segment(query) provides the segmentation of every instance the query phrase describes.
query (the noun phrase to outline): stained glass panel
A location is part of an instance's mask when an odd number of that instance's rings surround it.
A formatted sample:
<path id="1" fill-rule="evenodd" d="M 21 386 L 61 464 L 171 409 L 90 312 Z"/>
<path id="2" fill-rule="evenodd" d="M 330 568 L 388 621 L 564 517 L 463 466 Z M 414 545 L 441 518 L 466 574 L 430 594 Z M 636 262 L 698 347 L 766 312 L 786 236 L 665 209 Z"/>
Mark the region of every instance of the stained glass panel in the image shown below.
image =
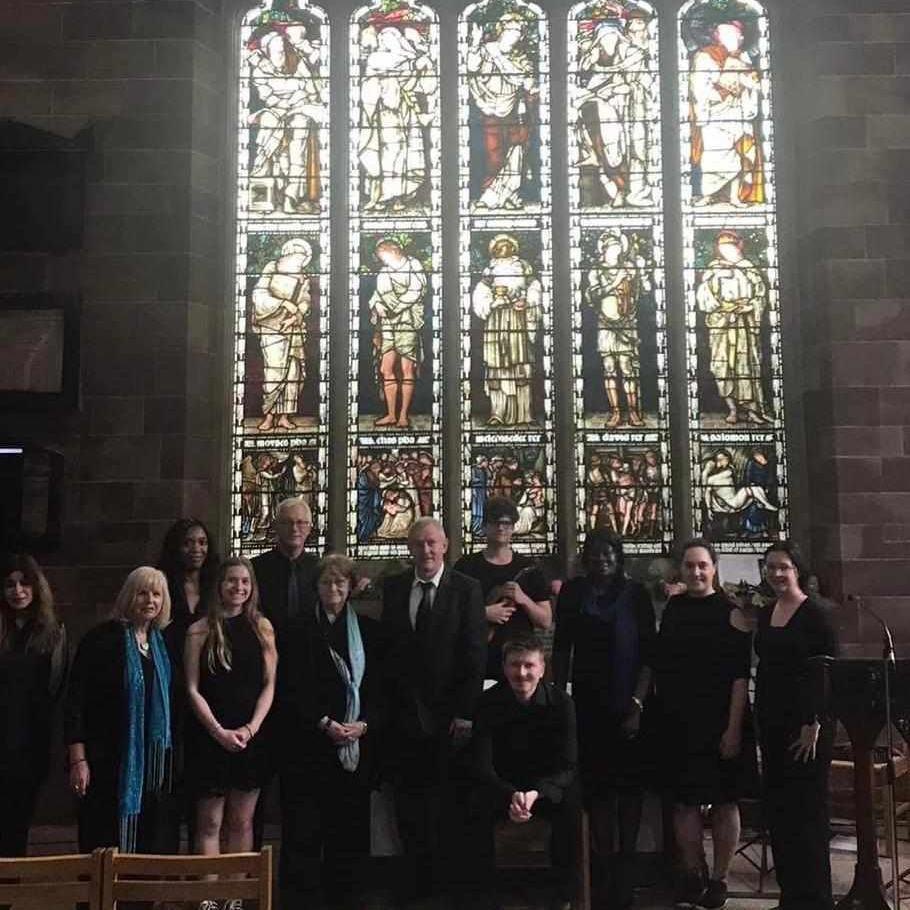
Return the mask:
<path id="1" fill-rule="evenodd" d="M 553 407 L 553 372 L 551 278 L 549 67 L 547 18 L 536 5 L 515 0 L 488 0 L 468 6 L 460 15 L 458 32 L 460 169 L 460 289 L 462 308 L 463 519 L 466 551 L 482 547 L 482 509 L 488 495 L 510 495 L 520 512 L 514 538 L 516 549 L 545 553 L 555 546 Z"/>
<path id="2" fill-rule="evenodd" d="M 286 4 L 276 0 L 253 7 L 243 18 L 240 30 L 239 134 L 234 341 L 233 423 L 232 550 L 250 555 L 272 546 L 272 523 L 278 501 L 290 495 L 303 495 L 311 505 L 315 524 L 307 546 L 321 550 L 325 539 L 328 394 L 329 302 L 329 153 L 327 128 L 329 107 L 329 27 L 324 11 L 309 3 Z"/>
<path id="3" fill-rule="evenodd" d="M 658 552 L 667 548 L 672 538 L 667 377 L 668 371 L 661 173 L 658 20 L 654 11 L 646 2 L 599 0 L 575 4 L 569 12 L 568 32 L 570 200 L 573 356 L 578 532 L 581 540 L 590 529 L 605 527 L 622 534 L 632 552 Z"/>
<path id="4" fill-rule="evenodd" d="M 431 8 L 398 0 L 381 0 L 355 10 L 351 17 L 350 280 L 352 358 L 349 403 L 350 424 L 348 546 L 356 557 L 404 555 L 409 527 L 418 516 L 436 514 L 440 507 L 441 440 L 440 435 L 441 231 L 440 204 L 439 39 L 437 18 Z"/>
<path id="5" fill-rule="evenodd" d="M 786 442 L 784 425 L 779 293 L 768 22 L 761 6 L 751 0 L 713 0 L 686 4 L 680 12 L 679 48 L 683 190 L 683 249 L 685 274 L 690 453 L 695 489 L 693 505 L 695 527 L 730 552 L 756 552 L 788 531 Z"/>

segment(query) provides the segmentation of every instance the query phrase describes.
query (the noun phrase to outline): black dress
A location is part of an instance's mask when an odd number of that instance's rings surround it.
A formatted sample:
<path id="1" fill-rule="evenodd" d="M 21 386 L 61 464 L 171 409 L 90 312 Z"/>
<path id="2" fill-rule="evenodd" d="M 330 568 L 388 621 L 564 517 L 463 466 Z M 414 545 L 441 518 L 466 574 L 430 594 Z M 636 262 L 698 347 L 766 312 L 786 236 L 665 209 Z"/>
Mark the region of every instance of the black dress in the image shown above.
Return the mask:
<path id="1" fill-rule="evenodd" d="M 112 620 L 93 628 L 81 640 L 74 659 L 64 709 L 65 740 L 67 744 L 83 742 L 90 773 L 88 791 L 79 802 L 78 819 L 79 852 L 87 853 L 98 847 L 119 845 L 118 795 L 120 763 L 127 721 L 127 701 L 124 688 L 125 642 L 122 621 Z M 171 792 L 143 793 L 136 843 L 136 852 L 159 853 L 176 853 L 180 845 L 176 839 L 175 804 Z M 143 657 L 141 661 L 145 690 L 146 718 L 151 717 L 150 703 L 155 680 L 155 668 L 152 659 Z M 174 690 L 172 673 L 171 700 L 173 714 Z"/>
<path id="2" fill-rule="evenodd" d="M 606 791 L 639 788 L 643 781 L 646 763 L 641 737 L 630 739 L 623 734 L 621 726 L 630 707 L 640 669 L 652 665 L 656 631 L 653 606 L 644 586 L 621 577 L 598 596 L 586 577 L 570 580 L 562 589 L 557 604 L 553 661 L 557 684 L 564 688 L 570 676 L 577 717 L 580 773 L 586 797 L 601 797 Z M 625 611 L 633 626 L 619 636 L 627 642 L 621 649 L 623 657 L 619 659 L 617 644 L 617 618 L 620 610 Z"/>
<path id="3" fill-rule="evenodd" d="M 225 638 L 231 649 L 231 671 L 226 670 L 217 663 L 214 672 L 209 668 L 205 645 L 201 651 L 199 661 L 199 692 L 208 704 L 216 720 L 224 729 L 238 729 L 251 720 L 263 686 L 265 664 L 262 643 L 243 613 L 223 620 Z M 198 796 L 225 796 L 230 790 L 249 791 L 260 789 L 271 775 L 267 744 L 268 730 L 265 724 L 241 752 L 230 752 L 217 743 L 194 716 L 187 732 L 187 775 L 191 791 Z"/>
<path id="4" fill-rule="evenodd" d="M 755 785 L 756 757 L 747 704 L 742 727 L 742 747 L 738 756 L 731 759 L 721 759 L 720 741 L 728 723 L 731 688 L 735 680 L 749 678 L 751 657 L 750 635 L 731 626 L 730 615 L 733 605 L 722 593 L 700 598 L 685 594 L 670 598 L 663 614 L 657 649 L 657 689 L 661 710 L 665 784 L 675 802 L 690 805 L 723 804 L 747 795 Z"/>
<path id="5" fill-rule="evenodd" d="M 54 707 L 63 683 L 67 662 L 67 647 L 65 631 L 62 627 L 52 649 L 44 654 L 28 647 L 35 630 L 35 622 L 31 620 L 20 627 L 11 627 L 0 653 L 0 803 L 3 819 L 0 829 L 0 856 L 25 856 L 29 828 L 39 790 L 49 770 L 50 742 Z"/>
<path id="6" fill-rule="evenodd" d="M 829 847 L 828 780 L 835 724 L 827 703 L 824 666 L 809 659 L 821 655 L 836 656 L 838 648 L 836 635 L 828 609 L 810 598 L 802 603 L 784 627 L 770 626 L 773 604 L 760 613 L 755 647 L 760 659 L 757 677 L 756 708 L 763 763 L 763 805 L 770 834 L 783 910 L 820 910 L 832 907 Z M 789 747 L 799 736 L 801 726 L 817 719 L 821 724 L 815 759 L 807 763 L 794 761 Z"/>
<path id="7" fill-rule="evenodd" d="M 501 591 L 504 584 L 510 581 L 516 581 L 524 592 L 535 602 L 546 601 L 549 596 L 546 581 L 535 560 L 522 554 L 513 552 L 511 562 L 501 565 L 489 562 L 481 551 L 460 558 L 452 568 L 476 580 L 480 584 L 485 605 L 490 605 L 502 599 Z M 494 627 L 488 644 L 486 678 L 503 680 L 502 659 L 503 645 L 510 640 L 527 637 L 533 634 L 534 627 L 525 609 L 517 608 L 507 622 Z"/>

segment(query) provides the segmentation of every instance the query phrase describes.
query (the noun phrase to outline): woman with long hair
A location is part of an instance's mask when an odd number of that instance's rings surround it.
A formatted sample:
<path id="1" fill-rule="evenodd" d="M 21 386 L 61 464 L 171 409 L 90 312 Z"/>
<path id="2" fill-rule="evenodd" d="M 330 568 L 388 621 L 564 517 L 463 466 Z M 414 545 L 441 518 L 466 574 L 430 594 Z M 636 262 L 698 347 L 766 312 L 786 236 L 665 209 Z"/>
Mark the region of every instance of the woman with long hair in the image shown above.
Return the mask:
<path id="1" fill-rule="evenodd" d="M 48 773 L 53 709 L 63 684 L 67 662 L 67 643 L 65 631 L 56 614 L 51 589 L 45 576 L 31 555 L 17 554 L 5 557 L 0 565 L 2 596 L 0 603 L 0 802 L 4 819 L 0 827 L 0 856 L 22 856 L 26 854 L 29 829 L 40 787 Z"/>
<path id="2" fill-rule="evenodd" d="M 336 553 L 320 560 L 317 570 L 317 609 L 292 621 L 287 628 L 279 674 L 279 742 L 282 806 L 282 847 L 279 877 L 283 907 L 320 907 L 323 900 L 333 907 L 360 907 L 362 861 L 370 852 L 370 793 L 376 781 L 375 744 L 382 722 L 381 665 L 381 626 L 377 621 L 357 614 L 348 599 L 358 585 L 352 559 Z"/>
<path id="3" fill-rule="evenodd" d="M 666 759 L 666 785 L 673 804 L 674 833 L 683 873 L 676 905 L 715 909 L 726 904 L 726 876 L 739 839 L 740 820 L 737 800 L 747 792 L 755 766 L 754 744 L 747 719 L 747 685 L 751 665 L 750 629 L 742 612 L 717 587 L 717 554 L 711 542 L 696 537 L 682 547 L 681 576 L 687 591 L 670 599 L 663 614 L 656 652 L 657 692 L 663 714 L 661 753 Z M 708 873 L 704 854 L 702 807 L 710 806 L 713 843 L 713 869 Z"/>
<path id="4" fill-rule="evenodd" d="M 185 672 L 191 709 L 196 721 L 188 732 L 187 755 L 187 777 L 197 800 L 195 850 L 208 856 L 219 853 L 223 819 L 227 829 L 226 845 L 229 852 L 250 851 L 253 842 L 252 821 L 260 789 L 269 777 L 269 753 L 262 728 L 273 702 L 277 657 L 273 626 L 259 611 L 258 588 L 250 560 L 234 556 L 221 563 L 205 616 L 192 624 L 187 633 L 185 649 Z"/>
<path id="5" fill-rule="evenodd" d="M 171 619 L 176 628 L 182 625 L 183 633 L 200 614 L 196 611 L 204 610 L 208 594 L 212 587 L 219 564 L 219 558 L 211 535 L 205 524 L 196 517 L 178 519 L 165 533 L 157 567 L 166 575 L 171 602 Z"/>
<path id="6" fill-rule="evenodd" d="M 65 739 L 67 743 L 70 787 L 79 799 L 78 830 L 80 852 L 89 852 L 101 846 L 118 846 L 123 852 L 176 853 L 173 801 L 171 797 L 172 732 L 171 723 L 174 686 L 171 662 L 161 631 L 169 622 L 170 603 L 166 579 L 159 570 L 144 565 L 129 573 L 116 599 L 112 618 L 89 631 L 81 640 L 73 664 L 65 705 Z"/>
<path id="7" fill-rule="evenodd" d="M 829 910 L 833 906 L 829 849 L 828 782 L 835 725 L 829 704 L 825 664 L 813 659 L 837 655 L 838 641 L 828 608 L 807 593 L 808 571 L 798 547 L 789 541 L 775 543 L 764 552 L 764 574 L 777 599 L 760 613 L 755 643 L 759 661 L 756 690 L 756 708 L 763 763 L 763 805 L 771 839 L 776 874 L 781 892 L 780 905 L 788 910 Z"/>
<path id="8" fill-rule="evenodd" d="M 577 715 L 580 774 L 584 797 L 591 816 L 595 861 L 593 869 L 595 890 L 605 906 L 618 910 L 632 905 L 634 860 L 641 816 L 646 760 L 640 737 L 642 712 L 651 689 L 652 663 L 656 632 L 653 604 L 644 586 L 628 578 L 624 570 L 624 553 L 621 538 L 608 530 L 598 529 L 587 533 L 580 558 L 585 574 L 566 583 L 559 595 L 553 657 L 556 684 L 565 689 L 569 681 Z M 618 832 L 618 844 L 614 844 L 614 830 Z"/>

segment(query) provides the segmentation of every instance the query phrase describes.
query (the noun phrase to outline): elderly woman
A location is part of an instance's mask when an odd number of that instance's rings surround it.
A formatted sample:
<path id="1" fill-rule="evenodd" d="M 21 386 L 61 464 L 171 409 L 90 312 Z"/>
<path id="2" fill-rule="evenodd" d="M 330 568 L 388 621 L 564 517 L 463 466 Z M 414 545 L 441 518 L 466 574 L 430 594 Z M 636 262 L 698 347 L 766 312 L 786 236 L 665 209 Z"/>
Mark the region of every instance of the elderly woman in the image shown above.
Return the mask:
<path id="1" fill-rule="evenodd" d="M 321 899 L 332 906 L 356 906 L 361 861 L 370 848 L 370 792 L 375 779 L 374 744 L 382 713 L 380 698 L 381 625 L 365 616 L 359 616 L 347 600 L 356 586 L 353 561 L 342 555 L 329 555 L 317 567 L 318 604 L 314 612 L 298 617 L 290 626 L 279 675 L 279 744 L 282 802 L 282 846 L 279 876 L 283 907 L 317 907 Z"/>
<path id="2" fill-rule="evenodd" d="M 835 726 L 827 698 L 824 664 L 812 658 L 837 655 L 838 642 L 828 609 L 806 593 L 808 572 L 797 546 L 789 541 L 776 543 L 765 551 L 764 568 L 766 579 L 776 596 L 774 603 L 760 613 L 756 641 L 759 662 L 756 693 L 756 707 L 763 762 L 763 804 L 771 838 L 776 874 L 781 892 L 780 905 L 790 910 L 829 910 L 833 906 L 829 849 L 828 780 Z"/>
<path id="3" fill-rule="evenodd" d="M 132 570 L 117 597 L 112 618 L 88 632 L 78 645 L 65 703 L 65 735 L 68 751 L 70 785 L 80 801 L 78 816 L 79 850 L 87 853 L 100 846 L 117 846 L 125 852 L 175 853 L 179 845 L 173 842 L 173 802 L 170 797 L 172 674 L 171 662 L 160 630 L 169 622 L 170 604 L 166 579 L 159 570 L 145 566 Z"/>
<path id="4" fill-rule="evenodd" d="M 682 549 L 681 576 L 687 591 L 670 599 L 663 614 L 656 653 L 657 689 L 663 711 L 662 753 L 666 758 L 666 781 L 673 804 L 674 834 L 684 870 L 677 905 L 719 909 L 726 902 L 726 876 L 739 839 L 740 823 L 737 799 L 744 795 L 754 763 L 754 748 L 746 722 L 748 681 L 751 656 L 749 628 L 741 611 L 716 589 L 717 555 L 711 543 L 703 539 L 692 539 Z M 713 871 L 708 877 L 703 847 L 702 806 L 710 806 L 713 841 Z"/>
<path id="5" fill-rule="evenodd" d="M 26 856 L 29 828 L 39 790 L 48 772 L 53 708 L 62 686 L 67 662 L 66 632 L 56 616 L 50 585 L 34 559 L 27 555 L 13 555 L 6 558 L 0 567 L 2 594 L 0 601 L 0 804 L 3 808 L 3 821 L 0 825 L 0 856 Z"/>
<path id="6" fill-rule="evenodd" d="M 651 665 L 656 632 L 653 605 L 644 587 L 625 576 L 622 540 L 611 532 L 601 528 L 587 534 L 580 558 L 585 574 L 566 583 L 559 594 L 553 659 L 557 684 L 564 688 L 570 681 L 577 714 L 580 770 L 584 796 L 590 811 L 596 858 L 594 885 L 608 907 L 630 907 L 633 897 L 632 871 L 641 816 L 644 757 L 639 739 L 642 711 L 651 686 Z M 618 850 L 614 849 L 614 829 L 619 831 Z"/>

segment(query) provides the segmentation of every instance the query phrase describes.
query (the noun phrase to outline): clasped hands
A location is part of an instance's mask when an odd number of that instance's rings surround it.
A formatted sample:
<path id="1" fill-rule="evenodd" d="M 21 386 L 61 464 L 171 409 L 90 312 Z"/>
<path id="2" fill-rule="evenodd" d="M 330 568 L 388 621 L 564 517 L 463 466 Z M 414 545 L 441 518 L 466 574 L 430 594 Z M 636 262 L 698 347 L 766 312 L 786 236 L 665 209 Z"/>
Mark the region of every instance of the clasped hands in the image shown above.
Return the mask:
<path id="1" fill-rule="evenodd" d="M 788 748 L 793 754 L 793 761 L 807 763 L 815 759 L 817 742 L 819 737 L 820 725 L 817 721 L 809 724 L 805 724 L 801 726 L 800 735 Z"/>
<path id="2" fill-rule="evenodd" d="M 334 745 L 338 746 L 345 745 L 357 740 L 363 736 L 366 729 L 366 724 L 360 721 L 349 723 L 339 723 L 331 719 L 325 727 L 324 731 Z"/>
<path id="3" fill-rule="evenodd" d="M 509 820 L 515 823 L 526 823 L 531 819 L 533 807 L 540 794 L 535 790 L 525 791 L 526 792 L 517 791 L 513 793 L 508 812 Z"/>
<path id="4" fill-rule="evenodd" d="M 244 725 L 236 729 L 225 729 L 219 725 L 213 733 L 213 738 L 226 750 L 230 752 L 239 752 L 244 750 L 252 738 L 252 734 L 248 725 Z"/>

